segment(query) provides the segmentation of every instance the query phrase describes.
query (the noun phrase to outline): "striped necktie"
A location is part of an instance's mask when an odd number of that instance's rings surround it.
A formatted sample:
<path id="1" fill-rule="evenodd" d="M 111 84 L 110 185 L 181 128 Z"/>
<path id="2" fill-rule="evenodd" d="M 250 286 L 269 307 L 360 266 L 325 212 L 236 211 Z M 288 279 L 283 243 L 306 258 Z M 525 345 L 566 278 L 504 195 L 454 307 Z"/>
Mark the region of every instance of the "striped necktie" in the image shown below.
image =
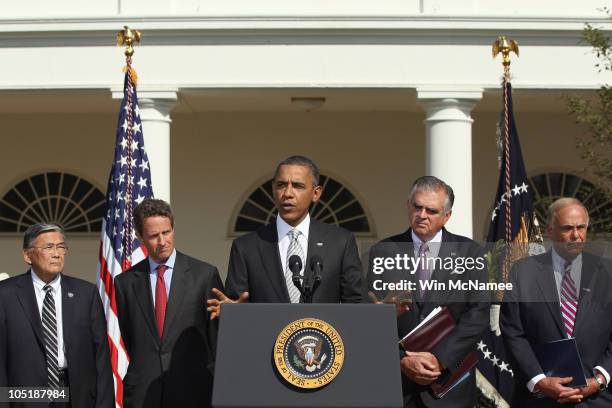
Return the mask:
<path id="1" fill-rule="evenodd" d="M 46 293 L 43 303 L 42 314 L 42 318 L 43 338 L 45 347 L 47 366 L 48 386 L 52 388 L 59 388 L 59 382 L 58 349 L 56 311 L 52 288 L 48 283 L 42 288 Z"/>
<path id="2" fill-rule="evenodd" d="M 291 229 L 287 235 L 289 236 L 290 242 L 287 252 L 287 255 L 285 269 L 285 275 L 286 283 L 291 303 L 300 303 L 300 292 L 298 288 L 293 284 L 293 275 L 289 267 L 289 260 L 291 256 L 295 255 L 299 256 L 303 265 L 304 260 L 304 256 L 302 247 L 299 242 L 300 231 L 295 229 Z"/>
<path id="3" fill-rule="evenodd" d="M 574 326 L 577 313 L 578 301 L 575 284 L 571 276 L 572 262 L 566 262 L 563 276 L 561 284 L 561 311 L 565 329 L 568 337 L 573 337 Z"/>

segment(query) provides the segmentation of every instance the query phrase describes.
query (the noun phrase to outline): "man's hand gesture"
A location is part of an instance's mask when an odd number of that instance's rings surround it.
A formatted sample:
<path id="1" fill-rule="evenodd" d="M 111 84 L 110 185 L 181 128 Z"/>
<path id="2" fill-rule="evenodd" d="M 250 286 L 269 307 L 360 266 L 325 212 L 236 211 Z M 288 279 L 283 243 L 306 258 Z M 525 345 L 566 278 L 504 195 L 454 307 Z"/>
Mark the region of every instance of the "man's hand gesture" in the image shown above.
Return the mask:
<path id="1" fill-rule="evenodd" d="M 221 304 L 238 303 L 243 303 L 247 301 L 249 296 L 248 292 L 242 292 L 237 300 L 233 300 L 227 297 L 224 293 L 217 289 L 213 287 L 212 291 L 215 298 L 207 299 L 207 310 L 210 314 L 210 321 L 220 317 L 221 309 Z"/>
<path id="2" fill-rule="evenodd" d="M 394 304 L 396 308 L 396 315 L 398 318 L 410 309 L 410 305 L 413 301 L 411 299 L 399 296 L 386 296 L 384 300 L 379 300 L 375 293 L 369 290 L 368 295 L 373 304 Z"/>

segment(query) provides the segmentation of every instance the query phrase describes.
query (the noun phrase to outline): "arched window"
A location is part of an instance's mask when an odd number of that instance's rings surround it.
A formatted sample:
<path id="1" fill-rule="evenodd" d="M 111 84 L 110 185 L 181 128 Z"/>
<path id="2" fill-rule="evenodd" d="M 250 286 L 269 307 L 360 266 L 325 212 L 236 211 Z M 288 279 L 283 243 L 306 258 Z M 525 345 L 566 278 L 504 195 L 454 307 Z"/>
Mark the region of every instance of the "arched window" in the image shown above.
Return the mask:
<path id="1" fill-rule="evenodd" d="M 529 178 L 529 182 L 531 187 L 530 191 L 537 216 L 543 223 L 546 219 L 548 207 L 553 201 L 561 197 L 573 197 L 578 199 L 585 205 L 589 212 L 590 218 L 590 224 L 589 228 L 591 232 L 596 233 L 610 232 L 609 229 L 612 224 L 612 198 L 606 195 L 605 191 L 595 185 L 582 177 L 570 173 L 554 172 L 547 172 Z"/>
<path id="2" fill-rule="evenodd" d="M 358 235 L 371 235 L 371 227 L 367 216 L 361 204 L 349 189 L 333 178 L 321 174 L 320 180 L 323 190 L 320 200 L 316 203 L 312 204 L 310 208 L 310 216 L 319 221 L 340 226 Z M 274 203 L 272 189 L 272 178 L 256 188 L 249 196 L 243 204 L 233 223 L 232 234 L 237 235 L 253 231 L 273 220 L 277 213 Z"/>
<path id="3" fill-rule="evenodd" d="M 100 232 L 104 211 L 105 197 L 103 193 L 89 182 L 75 175 L 61 172 L 49 172 L 38 174 L 21 181 L 4 194 L 0 202 L 0 232 L 23 232 L 31 225 L 38 222 L 50 222 L 59 224 L 68 232 Z"/>

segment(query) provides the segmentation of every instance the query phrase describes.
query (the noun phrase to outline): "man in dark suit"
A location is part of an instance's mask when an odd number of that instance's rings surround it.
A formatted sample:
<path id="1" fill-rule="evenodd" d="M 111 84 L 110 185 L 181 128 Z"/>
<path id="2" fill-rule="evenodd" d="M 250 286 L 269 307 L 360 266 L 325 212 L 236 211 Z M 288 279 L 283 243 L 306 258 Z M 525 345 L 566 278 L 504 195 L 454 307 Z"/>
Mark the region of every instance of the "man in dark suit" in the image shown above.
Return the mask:
<path id="1" fill-rule="evenodd" d="M 411 303 L 406 307 L 398 307 L 398 332 L 400 339 L 411 331 L 438 306 L 446 306 L 456 321 L 456 328 L 430 352 L 400 352 L 405 407 L 472 407 L 476 400 L 475 374 L 473 368 L 469 378 L 440 399 L 435 399 L 428 386 L 444 375 L 455 370 L 466 356 L 472 351 L 488 325 L 488 297 L 486 293 L 469 290 L 438 290 L 426 287 L 426 282 L 448 283 L 453 280 L 470 281 L 487 281 L 485 268 L 463 266 L 457 260 L 482 260 L 482 248 L 471 239 L 450 233 L 443 227 L 451 216 L 454 197 L 453 189 L 437 177 L 425 176 L 414 181 L 407 204 L 410 223 L 410 228 L 404 233 L 387 238 L 373 246 L 370 251 L 370 261 L 367 279 L 370 295 L 376 303 L 381 303 L 410 295 Z M 414 268 L 413 260 L 421 260 L 422 267 Z M 432 261 L 438 259 L 445 261 L 445 265 Z M 400 290 L 388 284 L 399 285 Z M 410 287 L 404 282 L 412 282 Z M 432 260 L 428 265 L 426 259 Z"/>
<path id="2" fill-rule="evenodd" d="M 176 251 L 174 247 L 174 217 L 169 205 L 162 200 L 146 199 L 134 209 L 135 229 L 140 240 L 148 252 L 148 257 L 115 278 L 115 284 L 118 318 L 122 336 L 130 362 L 124 381 L 124 408 L 195 407 L 210 407 L 212 394 L 212 381 L 216 335 L 215 322 L 210 322 L 206 312 L 206 301 L 213 288 L 223 289 L 217 269 L 213 266 Z"/>
<path id="3" fill-rule="evenodd" d="M 610 299 L 612 284 L 610 261 L 582 251 L 586 242 L 589 219 L 587 210 L 580 201 L 572 198 L 561 198 L 550 205 L 548 215 L 547 232 L 552 242 L 552 249 L 546 253 L 521 260 L 514 265 L 510 274 L 513 290 L 507 293 L 501 308 L 501 331 L 512 360 L 511 364 L 516 378 L 515 406 L 558 407 L 567 404 L 578 404 L 582 407 L 612 407 L 612 393 L 607 389 L 612 371 L 612 303 Z M 567 386 L 573 378 L 546 377 L 533 351 L 532 346 L 571 337 L 575 338 L 587 381 L 586 388 L 571 388 Z"/>
<path id="4" fill-rule="evenodd" d="M 54 406 L 91 407 L 114 407 L 114 393 L 105 317 L 98 291 L 93 284 L 63 274 L 64 264 L 67 247 L 63 230 L 58 225 L 38 223 L 28 228 L 24 235 L 23 254 L 25 262 L 30 265 L 30 270 L 24 274 L 0 282 L 0 387 L 69 387 L 70 403 L 54 403 Z M 24 403 L 11 406 L 40 407 L 42 403 Z"/>
<path id="5" fill-rule="evenodd" d="M 323 223 L 311 218 L 309 214 L 310 205 L 320 199 L 322 188 L 319 184 L 319 169 L 313 161 L 303 156 L 291 156 L 277 166 L 273 182 L 273 194 L 278 214 L 274 222 L 235 240 L 232 246 L 226 283 L 227 298 L 222 292 L 217 294 L 219 300 L 209 302 L 211 314 L 217 316 L 219 303 L 227 302 L 237 298 L 243 301 L 248 298 L 252 302 L 297 303 L 303 300 L 293 282 L 289 262 L 293 255 L 298 255 L 302 263 L 299 273 L 302 282 L 312 279 L 311 275 L 314 259 L 321 260 L 320 284 L 314 293 L 313 303 L 360 303 L 364 297 L 361 265 L 354 236 L 349 232 L 336 226 Z"/>

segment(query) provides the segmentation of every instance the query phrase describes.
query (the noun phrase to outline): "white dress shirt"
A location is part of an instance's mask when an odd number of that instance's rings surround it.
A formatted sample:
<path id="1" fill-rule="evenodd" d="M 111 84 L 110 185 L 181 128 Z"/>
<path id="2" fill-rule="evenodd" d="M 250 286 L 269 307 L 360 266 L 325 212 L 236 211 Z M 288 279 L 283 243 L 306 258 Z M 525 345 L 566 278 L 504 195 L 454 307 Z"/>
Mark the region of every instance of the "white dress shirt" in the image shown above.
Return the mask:
<path id="1" fill-rule="evenodd" d="M 294 228 L 288 224 L 279 216 L 276 217 L 276 222 L 278 241 L 278 246 L 281 264 L 284 272 L 287 270 L 287 253 L 290 243 L 290 239 L 288 233 Z M 298 239 L 299 244 L 301 245 L 304 256 L 302 260 L 302 268 L 299 274 L 303 277 L 306 264 L 306 260 L 308 256 L 308 242 L 310 222 L 310 217 L 308 213 L 304 219 L 300 224 L 295 227 L 300 233 Z"/>
<path id="2" fill-rule="evenodd" d="M 558 254 L 553 247 L 551 251 L 552 253 L 552 257 L 553 269 L 558 297 L 561 300 L 561 285 L 563 277 L 565 273 L 565 265 L 567 261 Z M 575 284 L 578 299 L 580 299 L 581 291 L 580 289 L 582 265 L 582 254 L 580 254 L 572 261 L 571 265 L 570 274 Z M 535 385 L 542 379 L 547 377 L 542 373 L 535 376 L 526 384 L 530 392 L 534 392 Z M 609 384 L 610 380 L 610 375 L 602 366 L 597 366 L 593 369 L 599 371 L 606 379 L 606 384 Z"/>
<path id="3" fill-rule="evenodd" d="M 558 254 L 553 247 L 552 250 L 552 255 L 553 269 L 558 297 L 561 300 L 561 285 L 563 277 L 565 273 L 565 265 L 567 261 Z M 582 254 L 579 254 L 571 263 L 570 274 L 575 284 L 577 298 L 580 299 L 581 269 L 582 271 Z"/>
<path id="4" fill-rule="evenodd" d="M 172 278 L 176 257 L 176 249 L 173 249 L 173 252 L 164 264 L 167 266 L 167 270 L 165 272 L 163 277 L 165 285 L 167 299 L 169 300 L 170 289 Z M 155 297 L 157 278 L 157 268 L 160 264 L 157 263 L 150 258 L 152 257 L 148 257 L 148 260 L 150 267 L 149 275 L 150 279 L 152 293 L 153 307 L 155 307 Z"/>
<path id="5" fill-rule="evenodd" d="M 435 258 L 438 256 L 442 240 L 443 233 L 441 228 L 429 241 L 427 241 L 429 252 L 428 258 Z M 423 241 L 417 236 L 413 230 L 411 230 L 411 234 L 414 246 L 414 253 L 415 257 L 418 257 L 420 248 L 423 243 Z"/>
<path id="6" fill-rule="evenodd" d="M 57 331 L 58 353 L 57 359 L 59 368 L 63 369 L 67 367 L 67 363 L 65 353 L 65 348 L 63 332 L 62 303 L 61 274 L 57 274 L 57 276 L 49 283 L 55 304 Z M 46 293 L 43 289 L 47 284 L 39 278 L 32 268 L 31 273 L 39 314 L 42 322 L 42 314 L 43 304 Z"/>

